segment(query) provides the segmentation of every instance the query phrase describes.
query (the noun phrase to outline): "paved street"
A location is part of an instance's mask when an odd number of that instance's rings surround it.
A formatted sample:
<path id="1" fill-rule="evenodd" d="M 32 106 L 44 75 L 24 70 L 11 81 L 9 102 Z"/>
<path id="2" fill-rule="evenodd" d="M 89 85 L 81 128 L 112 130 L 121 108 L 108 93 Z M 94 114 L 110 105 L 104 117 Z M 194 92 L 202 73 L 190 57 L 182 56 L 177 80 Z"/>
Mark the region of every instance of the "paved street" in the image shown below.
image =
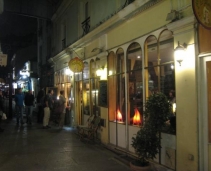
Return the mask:
<path id="1" fill-rule="evenodd" d="M 115 158 L 115 154 L 101 146 L 82 142 L 79 140 L 73 128 L 66 128 L 60 131 L 57 127 L 53 127 L 50 129 L 42 129 L 42 125 L 40 124 L 33 123 L 31 127 L 26 124 L 23 126 L 16 126 L 16 122 L 14 118 L 14 120 L 1 123 L 1 127 L 5 129 L 3 133 L 0 133 L 0 171 L 115 171 L 119 170 L 124 171 L 130 171 L 130 168 Z"/>

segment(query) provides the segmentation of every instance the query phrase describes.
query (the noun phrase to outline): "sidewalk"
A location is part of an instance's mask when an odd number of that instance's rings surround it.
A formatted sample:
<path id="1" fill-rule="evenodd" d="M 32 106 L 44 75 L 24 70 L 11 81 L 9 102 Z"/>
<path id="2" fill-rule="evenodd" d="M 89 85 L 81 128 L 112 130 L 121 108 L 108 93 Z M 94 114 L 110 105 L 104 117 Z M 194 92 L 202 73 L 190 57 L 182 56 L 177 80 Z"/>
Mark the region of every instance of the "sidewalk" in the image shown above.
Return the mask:
<path id="1" fill-rule="evenodd" d="M 16 126 L 16 122 L 15 118 L 10 121 L 3 121 L 0 126 L 5 129 L 3 133 L 0 133 L 0 170 L 5 171 L 120 171 L 131 171 L 129 165 L 129 160 L 122 156 L 109 150 L 102 145 L 92 144 L 81 142 L 78 137 L 75 133 L 75 129 L 66 127 L 60 131 L 55 125 L 50 129 L 42 129 L 42 124 L 38 124 L 34 122 L 31 126 L 25 124 L 22 126 Z M 153 165 L 156 166 L 151 170 L 158 171 L 167 171 L 169 170 L 157 165 Z"/>

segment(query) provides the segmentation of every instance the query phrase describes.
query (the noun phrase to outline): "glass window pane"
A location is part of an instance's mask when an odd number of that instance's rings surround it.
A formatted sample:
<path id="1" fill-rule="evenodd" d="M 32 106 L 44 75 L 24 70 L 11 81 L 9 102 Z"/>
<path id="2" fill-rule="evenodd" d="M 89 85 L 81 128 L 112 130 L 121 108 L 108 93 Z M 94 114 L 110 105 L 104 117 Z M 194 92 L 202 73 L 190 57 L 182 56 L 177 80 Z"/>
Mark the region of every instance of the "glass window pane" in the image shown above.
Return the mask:
<path id="1" fill-rule="evenodd" d="M 125 104 L 126 106 L 125 95 L 125 74 L 119 74 L 121 75 L 117 75 L 117 88 L 118 86 L 117 91 L 117 104 L 116 119 L 119 122 L 125 122 L 126 117 Z"/>
<path id="2" fill-rule="evenodd" d="M 128 49 L 127 60 L 128 78 L 129 76 L 128 89 L 128 102 L 129 100 L 128 107 L 128 115 L 129 124 L 134 125 L 141 125 L 143 116 L 143 88 L 142 84 L 143 80 L 142 75 L 142 63 L 141 48 L 139 44 L 135 42 L 131 44 Z"/>
<path id="3" fill-rule="evenodd" d="M 83 109 L 84 113 L 84 114 L 89 115 L 90 115 L 90 87 L 89 80 L 83 80 L 83 101 L 84 111 Z"/>
<path id="4" fill-rule="evenodd" d="M 83 75 L 83 79 L 88 79 L 89 77 L 89 66 L 88 62 L 84 62 L 84 66 Z"/>
<path id="5" fill-rule="evenodd" d="M 117 85 L 116 76 L 112 74 L 116 73 L 115 72 L 116 56 L 113 52 L 110 52 L 108 58 L 108 76 L 109 74 L 108 79 L 108 103 L 109 121 L 115 121 L 116 117 L 116 111 L 117 103 L 116 105 L 117 99 L 116 101 L 117 93 Z"/>
<path id="6" fill-rule="evenodd" d="M 99 83 L 99 79 L 95 78 L 94 78 L 90 80 L 91 82 L 91 101 L 92 113 L 99 116 L 100 115 L 99 111 L 100 112 L 98 105 L 98 95 Z"/>
<path id="7" fill-rule="evenodd" d="M 108 60 L 108 75 L 112 75 L 116 73 L 116 56 L 112 51 L 109 55 Z"/>
<path id="8" fill-rule="evenodd" d="M 146 47 L 145 56 L 145 83 L 146 91 L 145 89 L 146 97 L 148 97 L 153 93 L 158 91 L 159 89 L 158 83 L 159 71 L 159 67 L 154 67 L 157 66 L 158 66 L 159 63 L 157 49 L 157 39 L 153 36 L 149 36 L 151 37 L 148 37 L 145 43 L 145 49 Z"/>
<path id="9" fill-rule="evenodd" d="M 116 115 L 115 117 L 116 121 L 121 122 L 125 122 L 126 116 L 126 107 L 125 90 L 125 66 L 124 57 L 124 53 L 122 53 L 122 49 L 119 49 L 117 55 L 117 73 L 118 75 L 116 76 L 117 82 L 117 99 Z"/>

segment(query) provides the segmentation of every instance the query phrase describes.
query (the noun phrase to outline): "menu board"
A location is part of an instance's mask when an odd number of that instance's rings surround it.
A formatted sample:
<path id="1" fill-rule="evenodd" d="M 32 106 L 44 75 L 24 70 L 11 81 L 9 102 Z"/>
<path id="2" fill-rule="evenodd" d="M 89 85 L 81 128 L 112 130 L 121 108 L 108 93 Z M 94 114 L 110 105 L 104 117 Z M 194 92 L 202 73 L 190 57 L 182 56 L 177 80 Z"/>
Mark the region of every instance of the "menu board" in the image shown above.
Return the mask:
<path id="1" fill-rule="evenodd" d="M 99 101 L 98 105 L 103 107 L 107 107 L 107 81 L 99 81 L 99 96 L 98 97 Z"/>

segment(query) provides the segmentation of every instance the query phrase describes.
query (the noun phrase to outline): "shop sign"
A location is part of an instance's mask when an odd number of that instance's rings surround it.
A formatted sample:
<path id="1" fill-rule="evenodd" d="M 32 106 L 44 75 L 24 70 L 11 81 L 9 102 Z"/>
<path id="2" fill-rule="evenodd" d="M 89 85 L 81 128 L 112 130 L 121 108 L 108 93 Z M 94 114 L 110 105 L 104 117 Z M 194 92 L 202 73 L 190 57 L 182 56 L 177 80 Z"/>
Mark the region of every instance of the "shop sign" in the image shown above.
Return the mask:
<path id="1" fill-rule="evenodd" d="M 76 57 L 72 59 L 71 59 L 68 64 L 69 68 L 72 72 L 82 72 L 84 68 L 84 64 L 82 60 L 77 57 Z"/>
<path id="2" fill-rule="evenodd" d="M 195 16 L 200 24 L 202 24 L 205 28 L 210 29 L 211 29 L 211 1 L 209 0 L 192 0 L 192 5 Z"/>
<path id="3" fill-rule="evenodd" d="M 7 55 L 5 54 L 0 54 L 0 66 L 6 66 L 7 64 Z"/>

